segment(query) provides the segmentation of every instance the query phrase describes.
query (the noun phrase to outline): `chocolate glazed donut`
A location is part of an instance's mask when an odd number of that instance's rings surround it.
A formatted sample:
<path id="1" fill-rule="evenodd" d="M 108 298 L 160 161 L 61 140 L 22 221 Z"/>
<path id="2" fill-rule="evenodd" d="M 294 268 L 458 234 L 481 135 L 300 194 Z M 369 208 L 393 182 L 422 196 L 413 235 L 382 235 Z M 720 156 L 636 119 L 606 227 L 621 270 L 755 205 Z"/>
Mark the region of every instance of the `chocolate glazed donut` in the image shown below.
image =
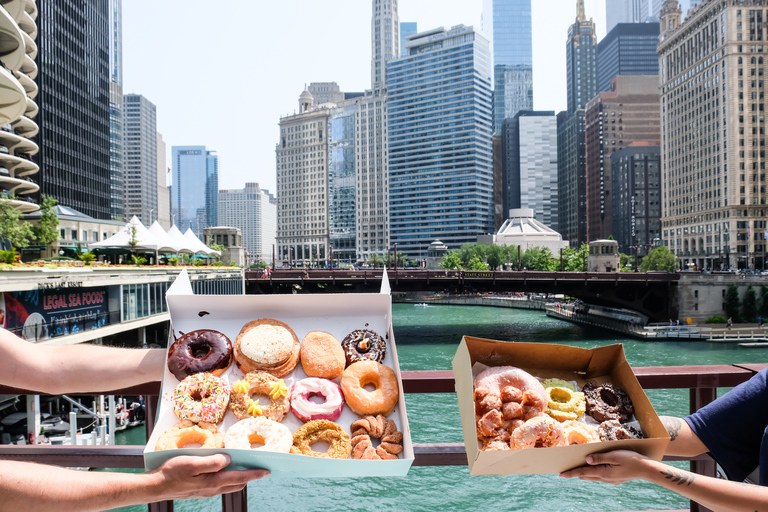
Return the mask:
<path id="1" fill-rule="evenodd" d="M 386 355 L 386 342 L 379 334 L 371 330 L 363 329 L 353 331 L 346 336 L 341 344 L 344 351 L 347 365 L 348 366 L 355 362 L 366 360 L 372 360 L 381 363 Z"/>
<path id="2" fill-rule="evenodd" d="M 228 369 L 232 362 L 233 356 L 232 343 L 225 335 L 217 331 L 204 329 L 190 332 L 183 335 L 171 345 L 168 355 L 168 368 L 179 381 L 190 375 L 202 372 L 209 372 L 218 376 Z"/>

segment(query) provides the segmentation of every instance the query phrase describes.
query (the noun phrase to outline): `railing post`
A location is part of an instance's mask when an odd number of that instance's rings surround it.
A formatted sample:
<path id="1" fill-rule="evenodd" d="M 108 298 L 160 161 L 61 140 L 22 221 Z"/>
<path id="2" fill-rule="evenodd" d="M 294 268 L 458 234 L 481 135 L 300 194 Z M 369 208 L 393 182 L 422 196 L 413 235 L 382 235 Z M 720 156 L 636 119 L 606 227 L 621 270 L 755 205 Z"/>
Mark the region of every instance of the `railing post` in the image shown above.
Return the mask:
<path id="1" fill-rule="evenodd" d="M 710 403 L 717 398 L 717 388 L 694 388 L 690 390 L 690 412 L 692 413 Z M 692 460 L 690 463 L 690 470 L 694 473 L 715 478 L 717 474 L 716 462 L 713 460 Z M 711 510 L 691 500 L 690 508 L 691 512 L 711 512 Z"/>
<path id="2" fill-rule="evenodd" d="M 233 493 L 223 494 L 222 497 L 222 512 L 247 512 L 247 487 L 242 490 Z"/>

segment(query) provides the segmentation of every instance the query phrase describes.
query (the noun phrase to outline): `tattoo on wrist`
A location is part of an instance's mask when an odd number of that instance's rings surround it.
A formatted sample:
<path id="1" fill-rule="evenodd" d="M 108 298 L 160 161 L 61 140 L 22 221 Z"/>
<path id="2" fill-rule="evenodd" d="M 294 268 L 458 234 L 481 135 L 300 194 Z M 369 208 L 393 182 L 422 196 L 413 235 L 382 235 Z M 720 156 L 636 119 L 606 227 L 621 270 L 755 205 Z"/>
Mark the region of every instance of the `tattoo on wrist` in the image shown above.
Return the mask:
<path id="1" fill-rule="evenodd" d="M 689 473 L 671 469 L 665 471 L 661 471 L 661 474 L 668 480 L 679 485 L 689 486 L 694 482 L 695 478 L 694 474 Z"/>
<path id="2" fill-rule="evenodd" d="M 668 433 L 670 436 L 672 442 L 679 436 L 682 426 L 683 420 L 673 417 L 663 417 L 662 422 Z"/>

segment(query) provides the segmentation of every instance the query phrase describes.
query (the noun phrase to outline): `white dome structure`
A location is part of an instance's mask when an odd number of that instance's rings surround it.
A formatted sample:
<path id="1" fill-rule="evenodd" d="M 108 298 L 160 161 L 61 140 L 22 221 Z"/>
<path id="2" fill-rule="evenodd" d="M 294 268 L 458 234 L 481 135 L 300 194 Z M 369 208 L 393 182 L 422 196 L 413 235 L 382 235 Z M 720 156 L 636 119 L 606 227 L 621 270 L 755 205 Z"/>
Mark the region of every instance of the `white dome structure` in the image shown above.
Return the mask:
<path id="1" fill-rule="evenodd" d="M 510 209 L 509 217 L 502 225 L 496 235 L 482 235 L 478 237 L 478 243 L 512 246 L 520 246 L 523 251 L 535 247 L 548 248 L 553 255 L 559 253 L 560 249 L 568 247 L 570 243 L 563 241 L 561 235 L 534 218 L 534 210 L 528 208 Z"/>

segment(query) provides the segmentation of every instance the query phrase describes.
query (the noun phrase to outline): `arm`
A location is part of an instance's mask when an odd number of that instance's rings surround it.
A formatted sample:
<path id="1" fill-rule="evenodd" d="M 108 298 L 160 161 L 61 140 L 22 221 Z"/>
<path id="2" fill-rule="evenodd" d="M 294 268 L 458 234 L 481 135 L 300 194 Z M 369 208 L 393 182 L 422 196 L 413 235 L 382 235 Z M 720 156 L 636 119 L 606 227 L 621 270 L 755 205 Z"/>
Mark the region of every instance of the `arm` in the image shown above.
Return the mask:
<path id="1" fill-rule="evenodd" d="M 669 455 L 685 457 L 694 457 L 702 454 L 708 451 L 705 445 L 693 431 L 690 427 L 687 422 L 677 417 L 661 416 L 660 419 L 667 431 L 670 437 L 670 442 L 664 454 Z"/>
<path id="2" fill-rule="evenodd" d="M 29 512 L 57 510 L 62 512 L 77 511 L 98 511 L 133 505 L 176 499 L 201 498 L 239 491 L 244 488 L 248 481 L 265 477 L 270 474 L 267 470 L 219 471 L 229 464 L 229 458 L 223 454 L 206 457 L 176 457 L 168 460 L 157 470 L 142 474 L 120 473 L 93 473 L 13 461 L 0 461 L 0 502 L 5 510 L 24 510 Z"/>
<path id="3" fill-rule="evenodd" d="M 113 390 L 162 379 L 165 361 L 165 349 L 129 349 L 99 346 L 88 344 L 54 346 L 48 345 L 39 345 L 22 340 L 5 329 L 0 329 L 0 352 L 4 355 L 0 360 L 0 374 L 4 385 L 52 394 L 87 392 L 95 393 Z"/>
<path id="4" fill-rule="evenodd" d="M 635 452 L 623 450 L 591 455 L 587 459 L 588 465 L 562 473 L 561 477 L 603 482 L 617 485 L 630 480 L 641 479 L 654 483 L 680 494 L 712 510 L 737 512 L 744 511 L 768 510 L 768 488 L 702 476 L 686 471 L 677 469 L 645 457 Z"/>

